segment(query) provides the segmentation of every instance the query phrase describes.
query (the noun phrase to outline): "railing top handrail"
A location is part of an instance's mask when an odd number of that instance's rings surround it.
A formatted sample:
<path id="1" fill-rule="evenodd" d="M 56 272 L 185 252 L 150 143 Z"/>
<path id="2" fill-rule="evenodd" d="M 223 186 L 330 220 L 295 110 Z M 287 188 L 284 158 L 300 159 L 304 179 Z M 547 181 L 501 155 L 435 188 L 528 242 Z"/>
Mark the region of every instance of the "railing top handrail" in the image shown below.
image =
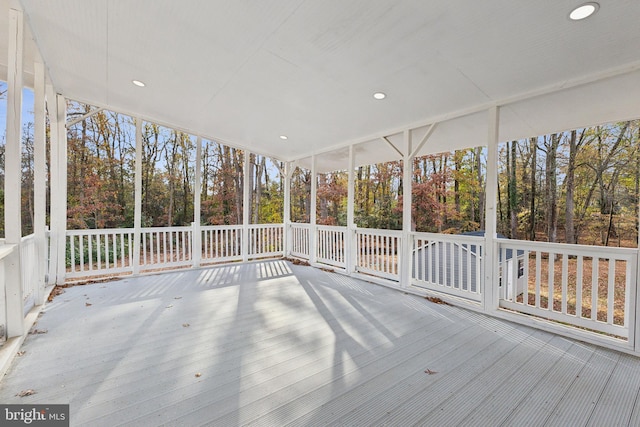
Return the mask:
<path id="1" fill-rule="evenodd" d="M 141 232 L 143 233 L 148 232 L 161 232 L 182 231 L 191 231 L 193 227 L 189 226 L 172 226 L 170 227 L 145 227 L 141 228 Z"/>
<path id="2" fill-rule="evenodd" d="M 2 243 L 4 244 L 0 244 L 0 260 L 12 253 L 15 249 L 17 245 L 11 244 L 6 244 Z"/>
<path id="3" fill-rule="evenodd" d="M 231 225 L 203 225 L 199 227 L 203 230 L 241 230 L 242 228 L 242 224 L 235 224 Z"/>
<path id="4" fill-rule="evenodd" d="M 25 236 L 21 237 L 21 243 L 25 243 L 31 240 L 34 240 L 35 242 L 35 233 L 32 233 L 32 234 Z"/>
<path id="5" fill-rule="evenodd" d="M 400 230 L 375 229 L 371 228 L 367 228 L 357 227 L 356 230 L 358 234 L 364 234 L 375 235 L 395 237 L 402 237 L 402 231 Z"/>
<path id="6" fill-rule="evenodd" d="M 251 229 L 257 229 L 276 228 L 282 228 L 284 225 L 281 223 L 274 223 L 272 224 L 250 224 L 247 226 Z"/>
<path id="7" fill-rule="evenodd" d="M 290 226 L 296 228 L 294 227 L 301 228 L 310 228 L 311 224 L 307 223 L 299 223 L 294 222 L 290 223 Z"/>
<path id="8" fill-rule="evenodd" d="M 343 232 L 347 231 L 347 227 L 345 226 L 325 225 L 316 225 L 317 230 L 323 230 L 334 231 Z"/>
<path id="9" fill-rule="evenodd" d="M 595 246 L 575 244 L 542 242 L 521 240 L 507 239 L 497 239 L 498 243 L 500 247 L 523 250 L 531 249 L 559 254 L 578 255 L 591 255 L 598 256 L 602 258 L 608 258 L 612 255 L 614 256 L 618 255 L 626 257 L 636 256 L 638 248 L 626 248 L 602 246 Z"/>
<path id="10" fill-rule="evenodd" d="M 131 228 L 109 228 L 105 229 L 80 229 L 66 230 L 66 236 L 89 235 L 116 234 L 133 233 L 135 229 Z"/>
<path id="11" fill-rule="evenodd" d="M 485 238 L 481 236 L 474 236 L 455 234 L 447 234 L 424 232 L 412 232 L 411 234 L 416 237 L 427 240 L 438 241 L 444 241 L 457 243 L 461 242 L 464 243 L 471 243 L 480 245 L 485 242 Z"/>

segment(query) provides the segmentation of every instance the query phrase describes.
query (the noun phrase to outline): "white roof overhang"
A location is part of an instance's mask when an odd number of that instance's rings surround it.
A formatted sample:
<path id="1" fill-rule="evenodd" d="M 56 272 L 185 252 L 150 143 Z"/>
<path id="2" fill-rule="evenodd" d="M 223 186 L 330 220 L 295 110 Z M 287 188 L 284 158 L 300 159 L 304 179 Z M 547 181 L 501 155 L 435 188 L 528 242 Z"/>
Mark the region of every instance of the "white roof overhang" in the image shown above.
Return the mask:
<path id="1" fill-rule="evenodd" d="M 28 85 L 38 47 L 56 91 L 66 97 L 154 121 L 235 146 L 308 166 L 311 154 L 318 154 L 318 170 L 345 169 L 349 145 L 354 145 L 357 164 L 373 163 L 401 157 L 382 137 L 402 148 L 402 132 L 410 129 L 414 141 L 419 141 L 432 123 L 438 123 L 418 154 L 486 144 L 487 110 L 491 105 L 501 105 L 500 140 L 510 140 L 639 116 L 640 82 L 640 24 L 640 2 L 633 0 L 602 1 L 598 13 L 582 21 L 570 21 L 567 14 L 581 2 L 570 0 L 539 2 L 453 0 L 407 1 L 377 0 L 278 0 L 257 2 L 140 0 L 135 1 L 37 0 L 0 0 L 5 10 L 10 6 L 24 8 L 28 28 L 25 61 Z M 6 72 L 7 40 L 0 37 L 0 73 Z M 386 92 L 387 98 L 379 102 L 371 96 L 376 91 Z M 146 82 L 146 88 L 134 87 L 133 78 Z M 6 14 L 0 14 L 0 22 L 6 30 Z"/>

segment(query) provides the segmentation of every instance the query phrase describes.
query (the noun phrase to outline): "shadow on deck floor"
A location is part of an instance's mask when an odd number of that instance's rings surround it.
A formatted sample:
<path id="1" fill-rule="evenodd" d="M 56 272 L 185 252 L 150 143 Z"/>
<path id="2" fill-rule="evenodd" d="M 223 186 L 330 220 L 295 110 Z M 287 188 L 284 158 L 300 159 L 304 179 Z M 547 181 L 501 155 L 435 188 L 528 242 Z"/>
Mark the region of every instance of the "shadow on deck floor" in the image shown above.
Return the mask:
<path id="1" fill-rule="evenodd" d="M 424 299 L 333 273 L 276 260 L 136 277 L 70 288 L 50 302 L 35 327 L 47 333 L 30 335 L 23 345 L 24 355 L 17 357 L 0 385 L 0 403 L 70 403 L 72 425 L 105 426 L 130 425 L 305 425 L 469 425 L 640 425 L 640 359 L 446 305 L 438 305 Z M 22 398 L 15 395 L 26 388 L 36 390 L 36 394 Z"/>

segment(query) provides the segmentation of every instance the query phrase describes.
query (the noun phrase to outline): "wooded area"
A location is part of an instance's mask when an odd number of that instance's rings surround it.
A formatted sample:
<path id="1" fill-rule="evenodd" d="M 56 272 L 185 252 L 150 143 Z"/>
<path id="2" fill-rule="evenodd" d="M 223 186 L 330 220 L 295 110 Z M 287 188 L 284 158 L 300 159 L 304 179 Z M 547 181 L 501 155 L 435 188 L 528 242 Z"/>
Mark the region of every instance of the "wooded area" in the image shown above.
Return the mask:
<path id="1" fill-rule="evenodd" d="M 640 194 L 640 120 L 586 128 L 502 143 L 499 148 L 498 230 L 510 238 L 597 245 L 636 246 L 638 231 L 638 202 Z M 133 227 L 135 151 L 135 123 L 131 117 L 104 110 L 68 128 L 68 229 Z M 486 148 L 475 148 L 425 156 L 414 159 L 412 188 L 414 229 L 418 231 L 457 233 L 484 229 L 484 194 L 486 170 Z M 142 226 L 190 225 L 194 218 L 194 191 L 197 139 L 193 136 L 144 121 L 142 128 Z M 203 224 L 237 224 L 242 222 L 244 152 L 212 141 L 202 140 L 202 157 L 201 219 Z M 355 218 L 359 227 L 397 229 L 402 228 L 402 161 L 357 167 L 356 173 Z M 282 162 L 250 153 L 252 202 L 250 223 L 279 223 L 283 221 L 284 186 Z M 317 223 L 331 225 L 346 225 L 347 172 L 337 171 L 318 175 Z M 31 233 L 33 221 L 33 123 L 26 122 L 23 135 L 23 235 Z M 311 172 L 295 167 L 291 180 L 291 217 L 293 222 L 309 222 Z M 68 120 L 87 114 L 91 106 L 69 101 Z M 4 135 L 0 147 L 0 181 L 4 182 Z M 4 211 L 4 188 L 0 187 L 0 217 Z"/>

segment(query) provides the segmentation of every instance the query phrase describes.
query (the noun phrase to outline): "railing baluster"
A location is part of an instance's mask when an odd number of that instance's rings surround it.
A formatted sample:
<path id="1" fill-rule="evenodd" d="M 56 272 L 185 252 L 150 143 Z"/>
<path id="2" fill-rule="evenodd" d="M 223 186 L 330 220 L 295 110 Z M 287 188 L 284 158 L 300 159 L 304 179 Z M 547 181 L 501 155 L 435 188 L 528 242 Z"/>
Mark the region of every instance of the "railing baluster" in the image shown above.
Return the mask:
<path id="1" fill-rule="evenodd" d="M 594 255 L 592 258 L 592 274 L 591 293 L 592 297 L 591 306 L 591 320 L 597 320 L 598 304 L 598 297 L 599 275 L 599 257 Z"/>

